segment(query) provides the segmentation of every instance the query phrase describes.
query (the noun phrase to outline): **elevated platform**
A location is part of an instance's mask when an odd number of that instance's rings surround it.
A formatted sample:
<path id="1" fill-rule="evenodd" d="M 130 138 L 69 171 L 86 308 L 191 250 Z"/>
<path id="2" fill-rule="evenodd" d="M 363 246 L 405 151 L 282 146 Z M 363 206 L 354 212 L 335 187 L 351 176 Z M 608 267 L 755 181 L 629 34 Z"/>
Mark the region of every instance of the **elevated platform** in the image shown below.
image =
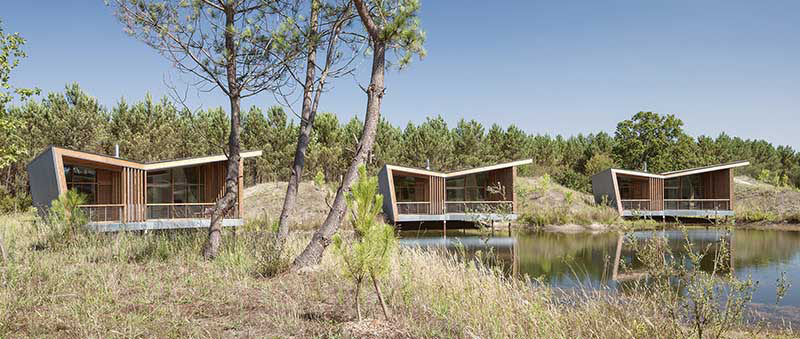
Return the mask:
<path id="1" fill-rule="evenodd" d="M 150 230 L 180 229 L 203 228 L 208 228 L 211 220 L 207 219 L 153 219 L 141 222 L 130 222 L 126 223 L 114 222 L 94 222 L 88 224 L 89 229 L 99 232 L 137 231 Z M 243 219 L 223 219 L 221 224 L 225 227 L 234 227 L 244 225 Z"/>
<path id="2" fill-rule="evenodd" d="M 423 214 L 403 214 L 399 215 L 394 222 L 417 222 L 440 221 L 451 221 L 474 222 L 479 220 L 496 221 L 511 221 L 516 220 L 518 216 L 515 214 L 488 214 L 466 213 L 450 213 L 446 214 L 431 215 Z"/>
<path id="3" fill-rule="evenodd" d="M 623 210 L 623 217 L 673 217 L 696 218 L 714 218 L 734 216 L 734 212 L 730 210 L 668 210 L 656 211 L 634 210 Z"/>

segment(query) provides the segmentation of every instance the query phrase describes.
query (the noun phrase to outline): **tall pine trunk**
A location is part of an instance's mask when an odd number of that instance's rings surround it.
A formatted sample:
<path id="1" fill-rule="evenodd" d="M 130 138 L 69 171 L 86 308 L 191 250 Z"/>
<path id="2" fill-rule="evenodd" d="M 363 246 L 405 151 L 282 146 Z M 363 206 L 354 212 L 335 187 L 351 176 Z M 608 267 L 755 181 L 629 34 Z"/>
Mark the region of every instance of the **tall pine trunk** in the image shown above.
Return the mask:
<path id="1" fill-rule="evenodd" d="M 380 39 L 373 38 L 373 58 L 370 84 L 366 90 L 367 98 L 367 106 L 364 126 L 361 139 L 358 143 L 356 153 L 348 169 L 343 177 L 330 210 L 323 224 L 317 229 L 308 245 L 300 255 L 294 260 L 293 269 L 297 269 L 319 263 L 325 248 L 330 245 L 333 236 L 340 226 L 344 214 L 346 210 L 346 195 L 349 191 L 352 183 L 358 176 L 358 167 L 365 162 L 368 153 L 372 150 L 375 139 L 380 113 L 381 102 L 384 91 L 385 58 L 386 44 Z"/>
<path id="2" fill-rule="evenodd" d="M 316 71 L 316 59 L 319 5 L 317 1 L 312 1 L 311 12 L 310 41 L 307 54 L 308 55 L 301 116 L 300 129 L 296 149 L 283 205 L 279 219 L 278 233 L 277 237 L 281 248 L 284 244 L 289 232 L 289 217 L 294 211 L 298 189 L 302 177 L 305 161 L 305 156 L 310 140 L 310 136 L 316 114 L 316 108 L 312 101 L 312 95 L 314 91 L 315 84 L 314 83 Z M 317 95 L 317 102 L 322 89 L 323 88 L 319 88 Z"/>
<path id="3" fill-rule="evenodd" d="M 217 257 L 221 240 L 222 220 L 238 199 L 239 174 L 240 150 L 240 91 L 236 71 L 236 49 L 233 33 L 235 10 L 231 5 L 225 6 L 226 24 L 225 41 L 225 47 L 227 51 L 227 57 L 226 68 L 231 115 L 231 129 L 228 142 L 228 156 L 224 195 L 217 201 L 211 215 L 207 241 L 204 247 L 203 255 L 207 260 Z"/>

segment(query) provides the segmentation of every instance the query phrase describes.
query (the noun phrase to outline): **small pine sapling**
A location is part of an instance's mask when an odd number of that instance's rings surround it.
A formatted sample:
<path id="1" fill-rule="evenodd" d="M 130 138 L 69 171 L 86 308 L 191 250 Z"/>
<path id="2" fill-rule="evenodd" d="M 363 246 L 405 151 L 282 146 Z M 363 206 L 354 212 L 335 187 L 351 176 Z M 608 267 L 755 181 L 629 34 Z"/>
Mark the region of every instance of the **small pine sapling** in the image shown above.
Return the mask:
<path id="1" fill-rule="evenodd" d="M 333 239 L 334 249 L 344 263 L 344 273 L 355 282 L 355 303 L 358 320 L 363 319 L 359 301 L 361 285 L 367 277 L 371 279 L 381 307 L 386 319 L 390 320 L 390 315 L 379 285 L 378 280 L 389 272 L 391 256 L 396 245 L 396 241 L 393 228 L 379 220 L 383 198 L 377 191 L 377 177 L 367 175 L 365 165 L 360 165 L 359 170 L 359 178 L 353 186 L 347 200 L 351 215 L 350 221 L 355 232 L 353 237 L 346 239 L 337 233 Z"/>

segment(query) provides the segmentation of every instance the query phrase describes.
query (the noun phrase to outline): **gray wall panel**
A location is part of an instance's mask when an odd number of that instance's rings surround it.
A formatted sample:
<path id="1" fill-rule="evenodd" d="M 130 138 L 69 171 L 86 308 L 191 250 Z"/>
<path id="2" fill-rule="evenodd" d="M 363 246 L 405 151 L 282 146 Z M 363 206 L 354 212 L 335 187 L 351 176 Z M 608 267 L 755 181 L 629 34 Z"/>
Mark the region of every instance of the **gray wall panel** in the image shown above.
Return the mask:
<path id="1" fill-rule="evenodd" d="M 50 207 L 52 200 L 57 199 L 59 195 L 59 186 L 54 152 L 52 146 L 43 152 L 27 165 L 27 169 L 30 185 L 30 189 L 34 207 L 44 210 Z"/>
<path id="2" fill-rule="evenodd" d="M 384 214 L 387 220 L 391 223 L 395 223 L 395 217 L 393 211 L 393 206 L 394 202 L 392 198 L 391 190 L 390 185 L 387 166 L 384 166 L 378 174 L 379 191 L 383 196 L 383 208 Z"/>
<path id="3" fill-rule="evenodd" d="M 617 208 L 616 195 L 616 188 L 614 186 L 611 168 L 592 176 L 592 189 L 595 200 L 595 202 L 599 204 L 603 202 L 603 198 L 607 197 L 608 204 L 612 207 Z"/>

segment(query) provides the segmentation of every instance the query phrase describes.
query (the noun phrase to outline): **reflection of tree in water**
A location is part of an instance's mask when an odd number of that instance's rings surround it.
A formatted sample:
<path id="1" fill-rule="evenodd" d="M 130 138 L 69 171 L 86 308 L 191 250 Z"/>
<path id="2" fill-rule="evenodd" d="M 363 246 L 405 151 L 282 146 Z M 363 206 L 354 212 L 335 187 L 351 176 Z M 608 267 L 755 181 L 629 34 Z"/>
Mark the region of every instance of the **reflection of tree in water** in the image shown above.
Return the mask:
<path id="1" fill-rule="evenodd" d="M 800 233 L 796 232 L 749 230 L 734 230 L 731 234 L 726 230 L 710 229 L 712 230 L 688 230 L 688 236 L 694 247 L 694 251 L 703 251 L 708 247 L 708 254 L 701 263 L 701 269 L 709 273 L 714 265 L 713 259 L 719 248 L 720 238 L 724 238 L 728 242 L 732 255 L 734 270 L 755 267 L 764 267 L 781 263 L 788 263 L 800 250 Z M 635 232 L 632 238 L 637 242 L 653 236 L 665 236 L 672 251 L 677 255 L 681 256 L 686 255 L 684 234 L 680 231 L 668 231 L 664 232 Z M 623 249 L 623 258 L 630 267 L 635 269 L 641 266 L 635 259 L 635 254 L 627 244 Z"/>
<path id="2" fill-rule="evenodd" d="M 639 268 L 643 265 L 636 259 L 635 246 L 629 242 L 634 241 L 640 244 L 648 239 L 655 237 L 663 237 L 667 239 L 667 243 L 676 260 L 682 260 L 687 267 L 692 266 L 687 256 L 686 241 L 687 236 L 692 245 L 692 250 L 696 253 L 706 253 L 700 263 L 700 269 L 706 272 L 711 272 L 714 267 L 714 259 L 720 247 L 720 239 L 725 239 L 730 245 L 731 235 L 727 230 L 712 229 L 714 230 L 690 230 L 685 234 L 681 231 L 677 230 L 665 231 L 655 231 L 635 232 L 628 236 L 628 241 L 623 246 L 624 259 L 628 267 L 634 270 Z M 723 263 L 722 267 L 730 267 L 730 263 Z M 727 269 L 720 271 L 726 273 Z"/>
<path id="3" fill-rule="evenodd" d="M 789 263 L 794 256 L 800 251 L 800 232 L 776 231 L 748 230 L 737 230 L 733 236 L 732 247 L 734 250 L 734 268 L 737 269 L 753 267 L 763 267 L 780 263 L 781 264 Z"/>
<path id="4" fill-rule="evenodd" d="M 542 278 L 544 282 L 559 287 L 573 285 L 576 278 L 582 282 L 596 283 L 611 280 L 619 237 L 618 233 L 603 233 L 599 234 L 579 233 L 572 234 L 538 232 L 516 235 L 514 239 L 505 237 L 492 237 L 488 244 L 496 264 L 502 265 L 505 271 L 528 275 L 533 278 Z M 800 251 L 800 232 L 748 230 L 735 230 L 731 237 L 725 229 L 690 229 L 687 234 L 696 251 L 702 251 L 709 247 L 708 255 L 701 261 L 701 269 L 708 272 L 713 268 L 714 253 L 718 250 L 720 237 L 725 237 L 730 243 L 734 270 L 772 265 L 789 262 L 794 255 Z M 471 257 L 478 251 L 485 255 L 490 251 L 474 236 L 440 238 L 428 236 L 423 238 L 406 239 L 418 245 L 444 245 L 452 253 L 460 251 Z M 646 231 L 634 232 L 628 236 L 633 241 L 642 241 L 653 236 L 664 236 L 676 257 L 686 256 L 684 233 L 675 229 L 674 231 Z M 629 243 L 621 246 L 620 258 L 624 263 L 620 273 L 634 272 L 642 267 Z M 454 243 L 463 242 L 464 246 L 454 246 Z"/>
<path id="5" fill-rule="evenodd" d="M 583 233 L 573 234 L 551 233 L 536 233 L 528 235 L 522 235 L 518 237 L 518 256 L 520 273 L 527 274 L 533 278 L 541 278 L 546 282 L 558 284 L 573 279 L 577 275 L 580 280 L 600 281 L 609 276 L 617 241 L 617 235 L 613 233 L 593 234 Z"/>

